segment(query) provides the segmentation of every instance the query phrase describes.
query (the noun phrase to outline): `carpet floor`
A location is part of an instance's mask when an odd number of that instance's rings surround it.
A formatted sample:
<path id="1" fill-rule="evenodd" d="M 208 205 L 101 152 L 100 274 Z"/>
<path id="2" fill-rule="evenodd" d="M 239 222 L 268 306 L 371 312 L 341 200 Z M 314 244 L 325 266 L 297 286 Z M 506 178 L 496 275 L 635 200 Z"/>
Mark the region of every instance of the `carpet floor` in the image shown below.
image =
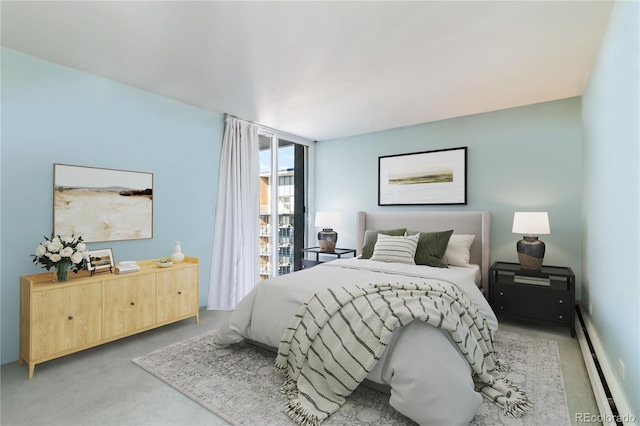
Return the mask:
<path id="1" fill-rule="evenodd" d="M 284 412 L 284 397 L 280 391 L 282 380 L 274 371 L 275 354 L 249 344 L 242 343 L 223 349 L 215 349 L 210 343 L 212 331 L 160 349 L 132 361 L 139 366 L 233 425 L 290 425 L 294 424 Z M 534 404 L 534 410 L 521 419 L 508 419 L 495 404 L 485 400 L 470 425 L 571 425 L 557 343 L 553 341 L 499 330 L 495 344 L 498 354 L 512 367 L 505 377 L 526 391 Z M 389 395 L 361 386 L 347 399 L 347 403 L 322 425 L 414 425 L 414 422 L 395 411 L 388 403 Z"/>

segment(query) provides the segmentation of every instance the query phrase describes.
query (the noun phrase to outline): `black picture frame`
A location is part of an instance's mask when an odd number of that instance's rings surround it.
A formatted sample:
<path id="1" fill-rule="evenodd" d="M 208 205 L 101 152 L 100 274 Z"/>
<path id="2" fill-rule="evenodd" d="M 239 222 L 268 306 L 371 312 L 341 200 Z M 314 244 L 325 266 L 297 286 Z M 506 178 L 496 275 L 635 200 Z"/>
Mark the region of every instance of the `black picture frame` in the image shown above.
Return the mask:
<path id="1" fill-rule="evenodd" d="M 453 148 L 384 156 L 378 157 L 378 206 L 427 205 L 467 205 L 467 147 Z"/>

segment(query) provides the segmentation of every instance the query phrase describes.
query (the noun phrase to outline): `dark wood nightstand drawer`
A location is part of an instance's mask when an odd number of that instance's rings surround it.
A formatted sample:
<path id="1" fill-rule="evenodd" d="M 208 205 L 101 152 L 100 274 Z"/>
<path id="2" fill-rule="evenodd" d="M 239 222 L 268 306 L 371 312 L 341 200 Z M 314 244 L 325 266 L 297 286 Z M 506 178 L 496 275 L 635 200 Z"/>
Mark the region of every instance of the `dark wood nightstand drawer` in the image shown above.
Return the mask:
<path id="1" fill-rule="evenodd" d="M 301 267 L 302 269 L 306 269 L 317 265 L 323 262 L 307 259 L 302 259 L 301 262 Z"/>
<path id="2" fill-rule="evenodd" d="M 570 303 L 559 303 L 550 301 L 546 303 L 535 303 L 501 297 L 497 296 L 495 300 L 494 308 L 499 316 L 501 314 L 516 317 L 552 322 L 562 325 L 571 325 L 572 309 Z"/>
<path id="3" fill-rule="evenodd" d="M 509 284 L 495 283 L 493 287 L 493 295 L 497 303 L 501 298 L 528 303 L 549 305 L 547 304 L 571 305 L 571 292 L 554 290 L 541 286 L 529 285 Z"/>

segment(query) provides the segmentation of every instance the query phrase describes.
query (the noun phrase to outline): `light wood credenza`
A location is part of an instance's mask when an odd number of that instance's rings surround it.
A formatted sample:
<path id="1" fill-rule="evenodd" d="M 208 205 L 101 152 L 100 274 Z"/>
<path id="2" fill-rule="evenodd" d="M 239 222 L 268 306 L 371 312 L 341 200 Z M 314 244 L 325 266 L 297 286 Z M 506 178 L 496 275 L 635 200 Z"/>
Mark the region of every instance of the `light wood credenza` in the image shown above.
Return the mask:
<path id="1" fill-rule="evenodd" d="M 166 268 L 157 267 L 152 260 L 138 261 L 140 271 L 127 274 L 103 273 L 90 276 L 86 270 L 76 274 L 70 273 L 68 282 L 53 283 L 54 272 L 21 276 L 20 281 L 20 341 L 19 364 L 27 363 L 29 367 L 28 378 L 32 378 L 37 364 L 191 317 L 199 323 L 199 263 L 197 258 L 185 257 L 184 261 Z"/>

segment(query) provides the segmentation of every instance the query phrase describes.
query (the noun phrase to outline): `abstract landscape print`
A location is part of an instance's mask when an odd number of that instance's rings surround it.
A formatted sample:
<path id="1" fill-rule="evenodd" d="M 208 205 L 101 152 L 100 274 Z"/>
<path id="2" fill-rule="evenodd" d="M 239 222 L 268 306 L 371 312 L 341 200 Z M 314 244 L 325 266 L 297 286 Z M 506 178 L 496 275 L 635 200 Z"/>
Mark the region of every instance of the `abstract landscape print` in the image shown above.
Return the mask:
<path id="1" fill-rule="evenodd" d="M 113 241 L 137 239 L 148 239 L 153 237 L 153 174 L 149 173 L 59 164 L 54 164 L 54 233 L 62 235 L 81 235 L 85 242 Z"/>
<path id="2" fill-rule="evenodd" d="M 384 156 L 379 157 L 378 205 L 388 205 L 417 205 L 440 204 L 466 204 L 466 159 L 467 147 L 413 153 Z"/>

